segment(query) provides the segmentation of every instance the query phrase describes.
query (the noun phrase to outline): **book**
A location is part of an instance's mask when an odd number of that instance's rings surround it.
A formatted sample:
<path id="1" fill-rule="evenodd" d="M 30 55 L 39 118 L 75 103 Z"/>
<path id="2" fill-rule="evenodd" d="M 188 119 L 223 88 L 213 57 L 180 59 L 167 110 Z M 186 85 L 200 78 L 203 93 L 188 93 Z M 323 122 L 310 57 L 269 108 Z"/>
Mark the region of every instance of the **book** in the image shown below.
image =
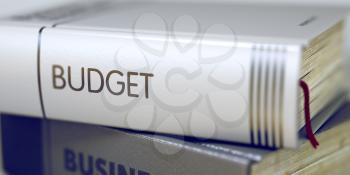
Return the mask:
<path id="1" fill-rule="evenodd" d="M 311 114 L 305 120 L 309 121 L 328 105 L 335 104 L 346 92 L 344 85 L 343 50 L 343 40 L 345 9 L 322 7 L 317 8 L 290 6 L 200 4 L 182 3 L 113 3 L 108 1 L 91 4 L 76 4 L 5 18 L 0 28 L 1 63 L 0 67 L 1 91 L 0 111 L 8 113 L 59 120 L 79 122 L 144 131 L 189 136 L 199 138 L 221 140 L 272 148 L 287 147 L 297 147 L 300 142 L 298 132 L 305 127 L 312 133 L 318 128 L 310 131 L 309 123 L 304 121 L 304 114 Z M 299 86 L 299 80 L 305 83 L 305 93 L 310 91 L 308 101 Z M 306 104 L 312 110 L 304 110 Z"/>
<path id="2" fill-rule="evenodd" d="M 346 161 L 350 156 L 350 138 L 347 133 L 350 123 L 350 107 L 347 103 L 337 111 L 321 128 L 316 134 L 321 144 L 317 150 L 313 149 L 311 145 L 305 142 L 297 149 L 265 149 L 229 143 L 187 139 L 109 128 L 93 125 L 50 120 L 43 120 L 21 116 L 16 117 L 6 114 L 2 114 L 2 126 L 5 168 L 9 174 L 34 174 L 41 175 L 45 174 L 56 175 L 66 174 L 71 175 L 101 174 L 108 175 L 160 175 L 164 174 L 173 175 L 183 174 L 190 175 L 201 174 L 205 175 L 218 174 L 226 175 L 231 174 L 243 175 L 250 174 L 254 175 L 275 174 L 347 174 L 349 168 Z"/>
<path id="3" fill-rule="evenodd" d="M 1 175 L 5 175 L 5 172 L 3 166 L 3 158 L 2 149 L 3 151 L 2 146 L 2 132 L 0 128 L 0 174 Z M 1 128 L 1 119 L 0 121 L 0 126 Z"/>

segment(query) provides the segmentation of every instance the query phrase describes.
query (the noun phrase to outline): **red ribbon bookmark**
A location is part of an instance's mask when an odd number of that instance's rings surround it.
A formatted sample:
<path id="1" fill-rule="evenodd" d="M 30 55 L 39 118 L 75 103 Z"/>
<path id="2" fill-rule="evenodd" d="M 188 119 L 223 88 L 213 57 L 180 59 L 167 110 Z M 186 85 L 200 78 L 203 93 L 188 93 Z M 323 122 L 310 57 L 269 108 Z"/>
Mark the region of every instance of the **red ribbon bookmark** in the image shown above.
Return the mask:
<path id="1" fill-rule="evenodd" d="M 317 149 L 317 147 L 319 144 L 316 138 L 312 129 L 311 121 L 310 106 L 310 91 L 309 87 L 305 81 L 301 80 L 300 81 L 300 86 L 303 90 L 304 96 L 304 109 L 305 121 L 305 125 L 307 137 L 310 143 L 313 147 L 315 149 Z"/>

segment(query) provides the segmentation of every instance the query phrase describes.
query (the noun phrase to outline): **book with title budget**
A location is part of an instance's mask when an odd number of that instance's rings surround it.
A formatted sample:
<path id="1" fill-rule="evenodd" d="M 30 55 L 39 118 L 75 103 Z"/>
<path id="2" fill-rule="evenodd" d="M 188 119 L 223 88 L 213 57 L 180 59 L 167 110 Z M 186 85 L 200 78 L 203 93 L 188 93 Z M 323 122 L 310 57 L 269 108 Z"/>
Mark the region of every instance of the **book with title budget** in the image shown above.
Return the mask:
<path id="1" fill-rule="evenodd" d="M 310 113 L 313 126 L 317 127 L 325 121 L 326 116 L 316 120 L 317 114 L 327 106 L 339 104 L 344 95 L 343 38 L 345 9 L 341 9 L 288 6 L 202 4 L 180 3 L 124 3 L 100 2 L 93 4 L 72 4 L 65 6 L 6 18 L 2 20 L 0 29 L 1 63 L 0 68 L 1 90 L 0 111 L 7 113 L 86 123 L 160 133 L 229 141 L 268 147 L 298 147 L 299 141 L 298 132 L 305 126 L 304 113 Z M 304 111 L 304 95 L 299 86 L 299 80 L 306 82 L 311 110 Z"/>

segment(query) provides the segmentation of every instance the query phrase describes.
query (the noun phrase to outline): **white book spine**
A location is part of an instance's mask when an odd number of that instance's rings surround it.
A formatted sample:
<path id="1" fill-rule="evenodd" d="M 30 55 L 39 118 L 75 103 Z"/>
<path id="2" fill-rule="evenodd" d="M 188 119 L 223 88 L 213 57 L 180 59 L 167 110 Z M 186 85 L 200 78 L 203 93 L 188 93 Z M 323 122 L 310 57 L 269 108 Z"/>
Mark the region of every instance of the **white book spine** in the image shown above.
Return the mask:
<path id="1" fill-rule="evenodd" d="M 261 44 L 240 42 L 230 36 L 223 38 L 215 36 L 201 36 L 197 40 L 185 35 L 177 35 L 149 34 L 141 32 L 116 32 L 55 28 L 46 28 L 39 32 L 37 28 L 26 29 L 25 27 L 17 29 L 2 27 L 0 35 L 12 40 L 12 45 L 1 39 L 0 46 L 6 51 L 1 51 L 1 97 L 0 110 L 4 112 L 17 113 L 54 119 L 88 123 L 147 131 L 237 142 L 270 147 L 294 147 L 298 146 L 297 127 L 297 96 L 301 51 L 301 47 L 297 45 Z"/>
<path id="2" fill-rule="evenodd" d="M 23 114 L 34 116 L 42 116 L 42 111 L 40 105 L 38 82 L 37 56 L 38 34 L 40 26 L 32 25 L 14 25 L 0 25 L 0 78 L 1 82 L 0 91 L 0 101 L 1 111 L 4 112 Z"/>

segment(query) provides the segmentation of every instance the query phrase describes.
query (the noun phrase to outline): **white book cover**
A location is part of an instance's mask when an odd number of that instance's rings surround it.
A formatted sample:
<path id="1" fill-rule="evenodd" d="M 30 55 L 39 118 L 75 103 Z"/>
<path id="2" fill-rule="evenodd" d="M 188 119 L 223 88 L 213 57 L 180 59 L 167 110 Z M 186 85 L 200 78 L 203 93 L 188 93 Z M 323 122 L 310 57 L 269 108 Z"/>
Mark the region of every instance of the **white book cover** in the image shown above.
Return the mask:
<path id="1" fill-rule="evenodd" d="M 169 134 L 192 136 L 200 138 L 224 140 L 270 147 L 295 147 L 299 144 L 298 133 L 298 87 L 303 49 L 309 45 L 311 40 L 343 19 L 347 10 L 340 9 L 280 6 L 270 6 L 175 3 L 119 3 L 101 2 L 97 4 L 76 4 L 34 13 L 17 15 L 4 19 L 0 27 L 0 57 L 1 61 L 0 70 L 1 90 L 0 111 L 46 118 L 94 124 Z"/>

